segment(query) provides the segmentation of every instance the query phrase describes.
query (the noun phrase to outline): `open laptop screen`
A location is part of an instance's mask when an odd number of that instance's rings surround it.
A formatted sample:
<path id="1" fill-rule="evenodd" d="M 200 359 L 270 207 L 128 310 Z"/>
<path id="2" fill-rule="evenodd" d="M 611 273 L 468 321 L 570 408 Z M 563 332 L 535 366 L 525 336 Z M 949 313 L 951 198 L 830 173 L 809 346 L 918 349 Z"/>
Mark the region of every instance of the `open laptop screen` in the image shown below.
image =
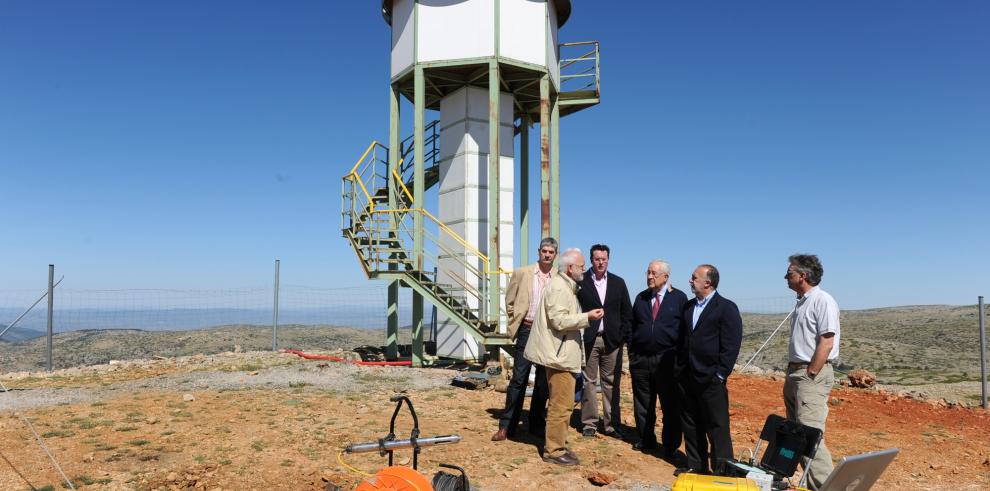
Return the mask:
<path id="1" fill-rule="evenodd" d="M 842 459 L 824 483 L 820 491 L 862 491 L 870 489 L 884 471 L 894 459 L 900 450 L 894 448 L 885 450 L 846 457 Z"/>

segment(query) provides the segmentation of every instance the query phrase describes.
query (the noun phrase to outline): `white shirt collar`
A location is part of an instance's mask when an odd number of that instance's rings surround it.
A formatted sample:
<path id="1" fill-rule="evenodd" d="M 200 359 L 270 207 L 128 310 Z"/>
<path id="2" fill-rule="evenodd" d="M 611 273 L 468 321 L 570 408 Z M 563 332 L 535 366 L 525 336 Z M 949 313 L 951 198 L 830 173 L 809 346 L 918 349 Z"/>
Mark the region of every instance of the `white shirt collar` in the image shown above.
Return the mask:
<path id="1" fill-rule="evenodd" d="M 704 297 L 703 299 L 697 300 L 697 305 L 699 306 L 703 306 L 707 305 L 708 301 L 712 298 L 717 291 L 718 290 L 713 290 L 710 294 Z"/>

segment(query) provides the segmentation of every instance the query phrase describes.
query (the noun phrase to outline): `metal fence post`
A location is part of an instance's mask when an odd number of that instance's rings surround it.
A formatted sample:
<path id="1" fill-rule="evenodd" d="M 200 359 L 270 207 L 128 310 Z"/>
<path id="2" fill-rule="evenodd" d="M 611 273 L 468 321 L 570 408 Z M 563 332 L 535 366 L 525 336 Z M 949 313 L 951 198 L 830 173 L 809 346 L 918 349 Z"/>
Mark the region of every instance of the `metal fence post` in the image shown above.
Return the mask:
<path id="1" fill-rule="evenodd" d="M 978 306 L 980 345 L 981 378 L 982 406 L 983 409 L 988 409 L 988 394 L 987 385 L 986 362 L 986 346 L 984 296 L 978 296 Z"/>
<path id="2" fill-rule="evenodd" d="M 48 270 L 48 295 L 47 330 L 47 372 L 53 372 L 53 311 L 54 303 L 53 299 L 54 281 L 54 265 L 49 263 Z"/>
<path id="3" fill-rule="evenodd" d="M 273 318 L 272 351 L 277 351 L 277 332 L 278 324 L 279 302 L 279 278 L 280 260 L 276 259 L 275 262 L 274 296 L 273 305 Z"/>

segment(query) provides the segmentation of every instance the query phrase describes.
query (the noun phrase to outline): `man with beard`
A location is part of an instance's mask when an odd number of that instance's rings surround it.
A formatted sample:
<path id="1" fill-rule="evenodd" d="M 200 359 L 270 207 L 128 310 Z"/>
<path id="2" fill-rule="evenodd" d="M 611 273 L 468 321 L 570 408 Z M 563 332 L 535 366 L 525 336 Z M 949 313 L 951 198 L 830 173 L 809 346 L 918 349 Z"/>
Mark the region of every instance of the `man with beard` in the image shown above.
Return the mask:
<path id="1" fill-rule="evenodd" d="M 582 313 L 576 294 L 578 283 L 583 277 L 585 266 L 584 258 L 579 249 L 569 249 L 563 253 L 558 261 L 557 273 L 552 277 L 538 306 L 538 310 L 525 351 L 525 357 L 536 364 L 544 366 L 550 391 L 550 397 L 547 415 L 543 460 L 557 465 L 570 466 L 580 464 L 579 458 L 566 445 L 566 435 L 575 392 L 575 375 L 581 372 L 584 360 L 583 345 L 581 331 L 593 321 L 600 320 L 604 314 L 602 308 Z"/>
<path id="2" fill-rule="evenodd" d="M 734 458 L 729 423 L 727 381 L 740 350 L 743 326 L 739 310 L 735 303 L 719 295 L 716 290 L 719 283 L 719 272 L 712 264 L 702 264 L 695 269 L 691 277 L 691 290 L 695 297 L 686 304 L 681 323 L 680 346 L 677 367 L 682 406 L 682 417 L 688 473 L 708 473 L 709 457 L 715 473 L 720 473 L 725 461 Z"/>
<path id="3" fill-rule="evenodd" d="M 491 441 L 502 441 L 513 435 L 521 416 L 532 363 L 523 356 L 537 312 L 537 307 L 543 291 L 550 280 L 553 270 L 553 264 L 558 252 L 558 242 L 554 239 L 548 236 L 540 242 L 538 253 L 538 263 L 514 269 L 505 294 L 506 309 L 508 320 L 508 332 L 515 345 L 513 360 L 513 373 L 506 391 L 505 408 L 499 421 L 499 429 L 491 436 Z M 531 399 L 528 427 L 530 433 L 539 436 L 543 435 L 545 423 L 545 410 L 548 394 L 545 373 L 542 366 L 537 365 L 533 395 Z"/>

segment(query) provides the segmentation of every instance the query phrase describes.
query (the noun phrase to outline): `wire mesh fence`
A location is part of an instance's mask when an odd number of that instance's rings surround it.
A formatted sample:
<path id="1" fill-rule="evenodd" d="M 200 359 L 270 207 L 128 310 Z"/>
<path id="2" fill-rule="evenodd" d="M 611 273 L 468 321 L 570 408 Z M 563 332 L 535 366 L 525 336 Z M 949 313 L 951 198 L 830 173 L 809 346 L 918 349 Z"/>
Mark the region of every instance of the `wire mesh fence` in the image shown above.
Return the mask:
<path id="1" fill-rule="evenodd" d="M 244 288 L 197 290 L 147 289 L 86 290 L 88 289 L 56 288 L 52 320 L 53 342 L 53 368 L 108 362 L 113 359 L 147 358 L 157 356 L 177 356 L 233 350 L 267 350 L 273 347 L 275 301 L 273 288 Z M 278 303 L 277 346 L 307 350 L 320 350 L 339 346 L 342 342 L 379 345 L 384 343 L 385 315 L 387 288 L 385 284 L 373 283 L 363 287 L 327 288 L 298 285 L 280 285 Z M 0 339 L 0 370 L 35 370 L 46 368 L 47 309 L 42 301 Z M 36 290 L 0 290 L 0 330 L 6 327 L 43 293 Z M 408 325 L 411 320 L 409 292 L 400 292 L 399 325 Z"/>
<path id="2" fill-rule="evenodd" d="M 273 342 L 274 289 L 270 287 L 184 290 L 164 289 L 72 289 L 67 282 L 55 290 L 53 318 L 53 368 L 103 363 L 113 360 L 188 355 L 236 350 L 271 350 Z M 981 375 L 977 307 L 973 306 L 923 306 L 841 311 L 842 334 L 837 369 L 843 372 L 862 367 L 876 374 L 881 383 L 905 386 L 929 386 L 948 383 L 974 386 L 966 402 L 976 402 L 980 394 Z M 279 288 L 278 347 L 313 351 L 342 346 L 385 344 L 387 284 L 370 283 L 359 287 L 336 288 L 283 284 Z M 786 318 L 796 302 L 793 296 L 754 298 L 734 298 L 744 316 L 744 334 L 738 362 L 769 370 L 786 368 L 790 325 Z M 40 370 L 46 368 L 47 354 L 46 338 L 47 318 L 46 302 L 42 302 L 0 339 L 0 371 Z M 43 290 L 0 290 L 0 330 L 37 299 Z M 400 344 L 410 343 L 408 327 L 411 323 L 411 295 L 409 289 L 400 289 L 399 310 Z M 427 304 L 425 333 L 429 342 L 431 310 Z"/>

